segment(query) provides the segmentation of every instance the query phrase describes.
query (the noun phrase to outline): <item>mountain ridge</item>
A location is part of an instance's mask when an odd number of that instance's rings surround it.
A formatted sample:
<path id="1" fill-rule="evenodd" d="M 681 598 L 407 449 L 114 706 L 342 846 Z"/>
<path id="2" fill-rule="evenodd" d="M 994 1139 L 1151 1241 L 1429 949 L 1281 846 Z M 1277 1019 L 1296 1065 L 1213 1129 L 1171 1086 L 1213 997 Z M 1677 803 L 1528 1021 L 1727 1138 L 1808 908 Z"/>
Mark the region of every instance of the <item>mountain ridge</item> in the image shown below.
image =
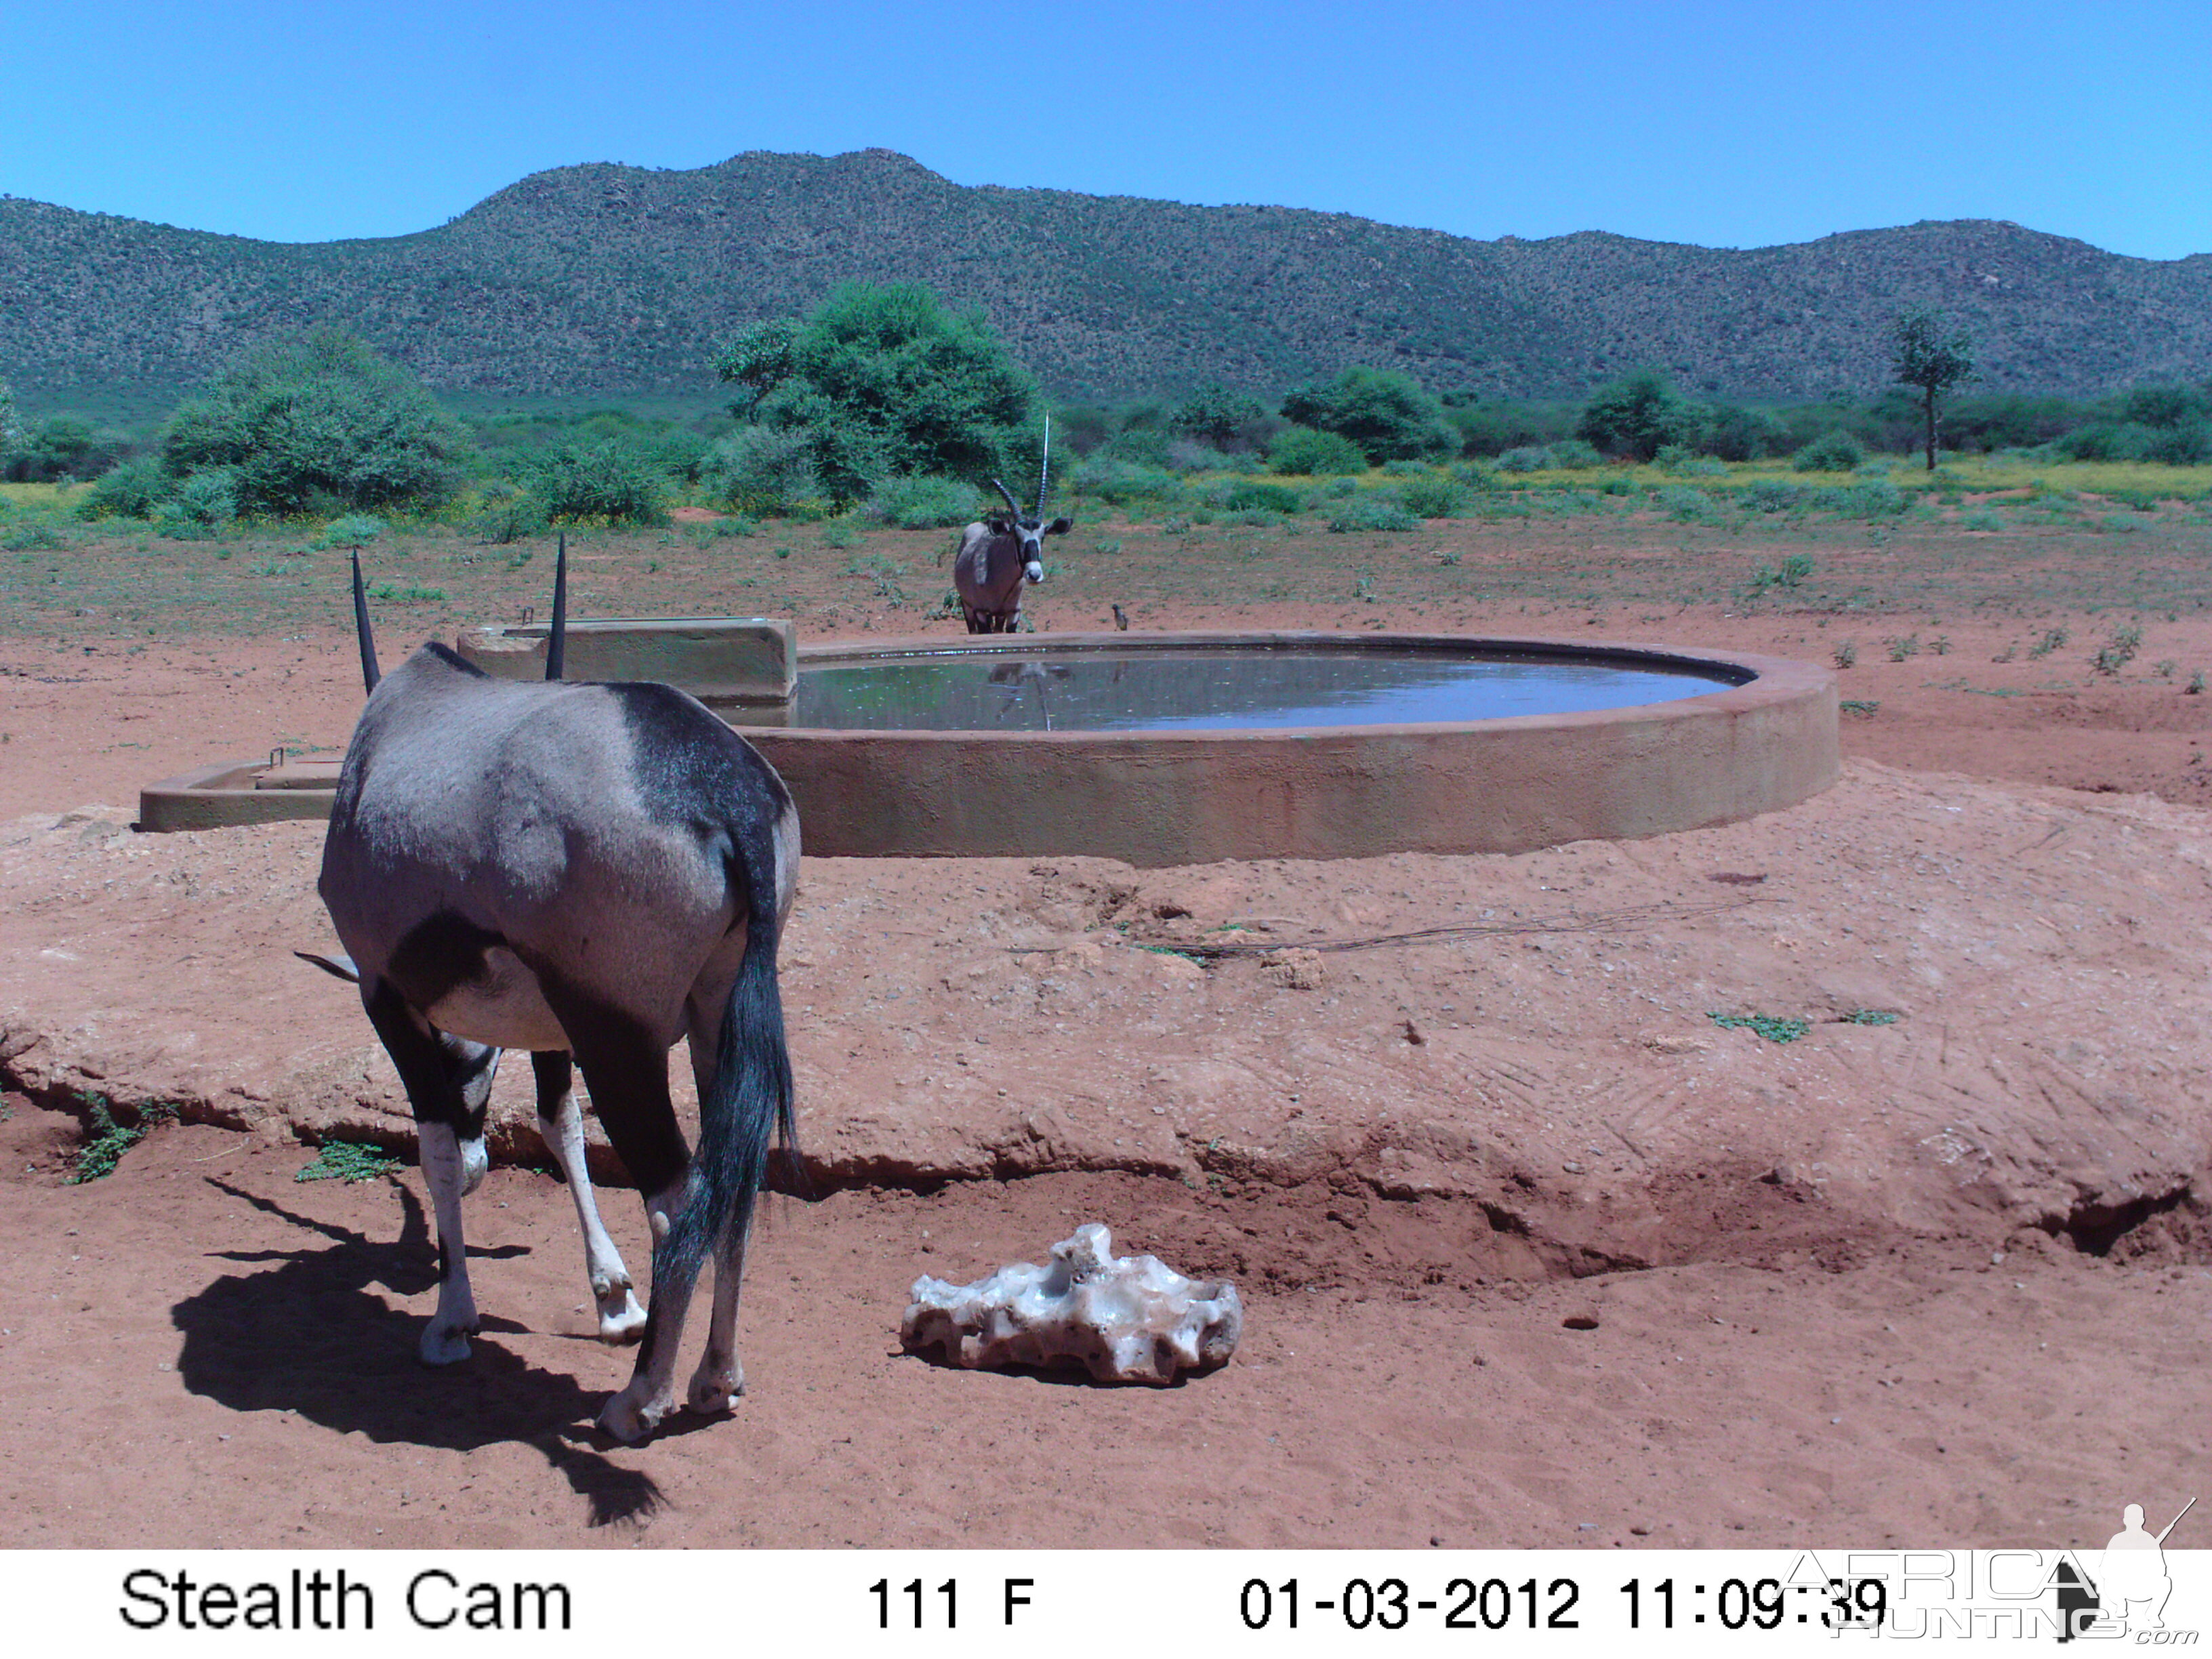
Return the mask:
<path id="1" fill-rule="evenodd" d="M 1405 368 L 1435 388 L 1491 397 L 1576 396 L 1607 377 L 1650 362 L 1707 395 L 1801 398 L 1885 383 L 1887 321 L 1905 304 L 1941 304 L 1976 335 L 1987 387 L 2084 394 L 2142 381 L 2212 379 L 2212 253 L 2147 261 L 1999 220 L 1932 221 L 1744 250 L 1649 241 L 1600 230 L 1485 241 L 1319 210 L 1257 204 L 1209 206 L 1028 187 L 957 185 L 897 153 L 877 149 L 826 157 L 750 151 L 702 168 L 659 171 L 595 161 L 530 173 L 440 226 L 394 237 L 279 244 L 0 197 L 0 372 L 41 402 L 71 388 L 187 386 L 267 334 L 328 320 L 351 327 L 443 391 L 520 396 L 714 393 L 709 360 L 717 343 L 751 321 L 805 312 L 841 279 L 924 281 L 957 303 L 979 306 L 1052 390 L 1062 396 L 1120 397 L 1216 380 L 1267 392 L 1356 362 Z"/>

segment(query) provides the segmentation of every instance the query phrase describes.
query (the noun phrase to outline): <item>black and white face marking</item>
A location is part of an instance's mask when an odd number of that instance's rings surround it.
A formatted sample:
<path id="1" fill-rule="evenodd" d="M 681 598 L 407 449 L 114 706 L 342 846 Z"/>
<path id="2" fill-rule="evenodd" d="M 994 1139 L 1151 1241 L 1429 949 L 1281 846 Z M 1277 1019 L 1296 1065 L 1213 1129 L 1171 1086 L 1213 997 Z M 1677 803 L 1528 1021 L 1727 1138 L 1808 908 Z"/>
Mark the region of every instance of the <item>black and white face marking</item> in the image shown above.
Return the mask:
<path id="1" fill-rule="evenodd" d="M 1044 578 L 1040 544 L 1044 536 L 1066 533 L 1072 527 L 1072 520 L 1062 516 L 1046 524 L 1036 519 L 1001 519 L 990 521 L 993 533 L 1014 538 L 1018 544 L 1024 579 L 1031 585 L 1041 583 Z"/>

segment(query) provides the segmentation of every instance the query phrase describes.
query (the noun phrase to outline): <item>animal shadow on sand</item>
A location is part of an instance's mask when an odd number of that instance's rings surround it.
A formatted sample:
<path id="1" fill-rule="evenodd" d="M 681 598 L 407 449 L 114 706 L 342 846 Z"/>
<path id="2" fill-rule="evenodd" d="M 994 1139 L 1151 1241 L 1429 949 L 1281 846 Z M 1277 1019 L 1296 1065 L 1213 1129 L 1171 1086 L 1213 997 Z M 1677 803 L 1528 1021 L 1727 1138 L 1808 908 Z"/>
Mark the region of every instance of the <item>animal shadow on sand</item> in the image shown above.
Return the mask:
<path id="1" fill-rule="evenodd" d="M 467 1452 L 506 1441 L 531 1445 L 586 1500 L 591 1526 L 646 1520 L 661 1507 L 664 1494 L 649 1475 L 613 1464 L 590 1446 L 598 1399 L 571 1378 L 532 1365 L 483 1334 L 473 1338 L 471 1358 L 454 1367 L 426 1368 L 416 1356 L 421 1319 L 393 1311 L 374 1291 L 413 1297 L 438 1284 L 436 1251 L 420 1201 L 410 1188 L 393 1182 L 404 1211 L 400 1237 L 389 1243 L 305 1216 L 216 1178 L 210 1181 L 224 1194 L 331 1243 L 295 1250 L 213 1251 L 224 1261 L 273 1264 L 264 1272 L 220 1277 L 172 1309 L 173 1322 L 184 1337 L 178 1368 L 186 1389 L 240 1412 L 287 1410 L 339 1433 L 359 1431 L 373 1441 Z M 527 1254 L 519 1246 L 470 1254 L 501 1257 Z M 526 1328 L 487 1316 L 484 1331 Z"/>

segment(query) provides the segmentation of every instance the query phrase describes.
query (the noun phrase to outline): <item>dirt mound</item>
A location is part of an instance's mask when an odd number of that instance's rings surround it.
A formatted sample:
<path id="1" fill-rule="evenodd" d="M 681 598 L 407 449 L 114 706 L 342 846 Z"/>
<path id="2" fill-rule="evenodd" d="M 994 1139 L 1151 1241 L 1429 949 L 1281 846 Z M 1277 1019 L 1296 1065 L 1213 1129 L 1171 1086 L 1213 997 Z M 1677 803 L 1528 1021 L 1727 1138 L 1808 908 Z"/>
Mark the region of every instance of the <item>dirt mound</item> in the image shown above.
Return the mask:
<path id="1" fill-rule="evenodd" d="M 2190 1205 L 2212 1121 L 2198 921 L 2212 896 L 2203 815 L 2152 799 L 1998 787 L 1853 763 L 1836 790 L 1789 813 L 1647 842 L 1573 844 L 1533 855 L 1240 864 L 1142 873 L 1106 860 L 810 860 L 783 955 L 808 1188 L 908 1187 L 1070 1172 L 1160 1176 L 1201 1194 L 1308 1194 L 1311 1237 L 1279 1262 L 1244 1254 L 1247 1270 L 1328 1283 L 1340 1230 L 1397 1267 L 1388 1218 L 1426 1203 L 1479 1243 L 1449 1253 L 1503 1276 L 1578 1273 L 1685 1261 L 1849 1261 L 1891 1237 L 1969 1238 L 1994 1247 L 2031 1230 L 2102 1251 L 2141 1223 Z M 404 1099 L 349 990 L 291 957 L 333 944 L 312 887 L 320 830 L 307 824 L 155 837 L 133 835 L 119 811 L 18 821 L 0 837 L 0 879 L 24 900 L 0 926 L 0 1057 L 7 1085 L 60 1107 L 102 1100 L 123 1116 L 160 1103 L 184 1117 L 289 1138 L 410 1142 Z M 526 1073 L 510 1067 L 494 1097 L 498 1152 L 538 1162 Z"/>

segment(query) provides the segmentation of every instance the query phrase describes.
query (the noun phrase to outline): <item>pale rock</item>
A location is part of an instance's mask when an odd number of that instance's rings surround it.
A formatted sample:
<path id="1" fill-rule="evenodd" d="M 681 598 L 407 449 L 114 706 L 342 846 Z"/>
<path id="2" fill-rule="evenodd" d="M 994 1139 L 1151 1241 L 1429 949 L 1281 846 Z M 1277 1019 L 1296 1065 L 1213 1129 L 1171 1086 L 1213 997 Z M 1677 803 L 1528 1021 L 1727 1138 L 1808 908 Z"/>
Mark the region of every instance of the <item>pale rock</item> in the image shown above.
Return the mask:
<path id="1" fill-rule="evenodd" d="M 1054 1247 L 1048 1264 L 1012 1263 L 984 1279 L 963 1286 L 926 1276 L 915 1282 L 901 1334 L 908 1352 L 940 1349 L 946 1363 L 967 1369 L 1079 1362 L 1096 1381 L 1170 1384 L 1181 1370 L 1212 1370 L 1231 1358 L 1242 1332 L 1241 1301 L 1231 1282 L 1188 1279 L 1152 1256 L 1112 1257 L 1108 1228 L 1091 1222 Z"/>

